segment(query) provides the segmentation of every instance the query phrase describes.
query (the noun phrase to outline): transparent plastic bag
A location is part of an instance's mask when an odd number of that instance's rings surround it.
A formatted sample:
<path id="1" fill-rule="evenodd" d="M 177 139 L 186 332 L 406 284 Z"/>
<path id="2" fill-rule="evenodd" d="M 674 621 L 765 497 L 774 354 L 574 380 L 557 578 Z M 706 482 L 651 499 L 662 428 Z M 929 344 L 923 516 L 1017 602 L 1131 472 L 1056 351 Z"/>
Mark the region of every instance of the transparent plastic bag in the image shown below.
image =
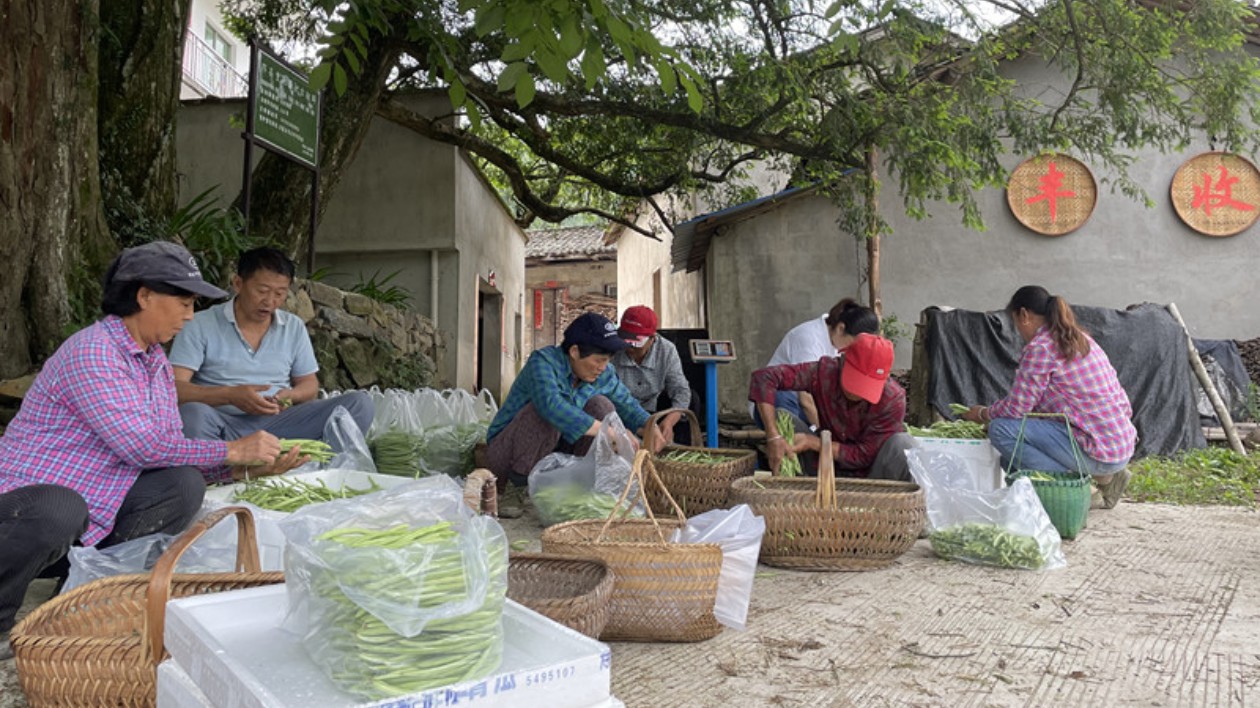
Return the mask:
<path id="1" fill-rule="evenodd" d="M 507 587 L 507 540 L 496 520 L 474 514 L 463 500 L 463 488 L 447 476 L 420 479 L 382 493 L 306 507 L 280 522 L 286 538 L 285 570 L 290 609 L 284 627 L 301 635 L 308 654 L 343 689 L 374 699 L 485 677 L 498 668 L 503 646 L 502 611 Z M 392 542 L 368 536 L 387 534 Z"/>
<path id="2" fill-rule="evenodd" d="M 741 504 L 729 509 L 716 509 L 688 518 L 685 527 L 674 532 L 670 542 L 693 543 L 714 543 L 721 547 L 723 556 L 714 611 L 716 619 L 725 626 L 741 631 L 745 631 L 747 615 L 765 524 L 764 518 L 756 515 L 747 504 Z"/>
<path id="3" fill-rule="evenodd" d="M 1022 477 L 1007 487 L 989 491 L 976 488 L 986 483 L 974 475 L 965 461 L 949 453 L 913 449 L 906 452 L 912 476 L 924 492 L 927 511 L 927 528 L 933 549 L 939 556 L 965 562 L 1002 567 L 1044 570 L 1066 567 L 1066 560 L 1062 552 L 1060 535 L 1051 522 L 1029 480 Z"/>
<path id="4" fill-rule="evenodd" d="M 317 466 L 316 469 L 344 469 L 373 473 L 377 471 L 371 452 L 362 432 L 347 409 L 338 405 L 326 421 L 322 439 L 329 444 L 336 453 L 334 457 L 327 462 Z"/>
<path id="5" fill-rule="evenodd" d="M 529 474 L 528 490 L 535 512 L 543 526 L 580 519 L 605 518 L 613 512 L 616 503 L 631 476 L 634 451 L 637 445 L 616 414 L 610 412 L 584 457 L 561 453 L 551 453 L 538 462 Z M 644 512 L 641 501 L 627 513 L 632 516 L 642 516 Z M 631 488 L 627 499 L 637 499 L 637 489 Z"/>
<path id="6" fill-rule="evenodd" d="M 367 436 L 367 443 L 377 471 L 386 474 L 409 477 L 417 477 L 422 473 L 420 460 L 424 452 L 424 431 L 417 414 L 414 394 L 408 391 L 393 389 L 383 392 L 376 404 L 374 419 Z"/>
<path id="7" fill-rule="evenodd" d="M 484 441 L 488 424 L 479 419 L 483 407 L 477 398 L 463 389 L 449 389 L 440 393 L 444 406 L 439 406 L 427 393 L 423 405 L 425 452 L 421 460 L 421 466 L 427 474 L 448 474 L 456 476 L 466 476 L 473 468 L 474 451 L 477 444 Z"/>

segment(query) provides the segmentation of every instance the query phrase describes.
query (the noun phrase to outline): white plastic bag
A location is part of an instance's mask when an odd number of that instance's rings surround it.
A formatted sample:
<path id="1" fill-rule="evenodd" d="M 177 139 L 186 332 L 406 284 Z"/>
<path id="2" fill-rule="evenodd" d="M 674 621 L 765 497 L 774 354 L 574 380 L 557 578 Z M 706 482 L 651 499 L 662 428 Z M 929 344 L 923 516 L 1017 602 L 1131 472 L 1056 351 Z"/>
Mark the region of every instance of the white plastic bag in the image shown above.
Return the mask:
<path id="1" fill-rule="evenodd" d="M 723 554 L 714 613 L 718 621 L 725 626 L 741 631 L 746 630 L 746 618 L 762 540 L 765 530 L 765 518 L 755 515 L 747 504 L 740 504 L 728 510 L 716 509 L 689 518 L 684 528 L 675 531 L 671 539 L 674 543 L 712 543 L 720 545 Z"/>
<path id="2" fill-rule="evenodd" d="M 449 477 L 423 478 L 380 493 L 304 507 L 279 523 L 286 537 L 285 570 L 290 609 L 284 627 L 301 635 L 308 654 L 344 689 L 373 699 L 484 677 L 498 668 L 503 642 L 501 615 L 507 587 L 507 538 L 496 520 L 475 514 L 463 501 L 463 488 Z M 402 668 L 440 663 L 448 667 L 438 684 L 428 684 L 413 671 L 387 680 L 381 662 Z M 362 531 L 436 534 L 387 545 L 360 542 Z"/>
<path id="3" fill-rule="evenodd" d="M 323 434 L 323 440 L 330 445 L 335 452 L 335 456 L 325 463 L 315 469 L 345 469 L 373 473 L 377 471 L 373 458 L 363 434 L 346 408 L 338 405 L 326 421 Z"/>
<path id="4" fill-rule="evenodd" d="M 1059 535 L 1045 511 L 1030 481 L 1025 478 L 1018 479 L 1011 486 L 984 492 L 987 483 L 973 474 L 965 461 L 952 454 L 918 449 L 906 451 L 912 477 L 924 491 L 928 520 L 927 526 L 934 551 L 942 557 L 978 564 L 1029 569 L 1054 569 L 1066 566 Z"/>
<path id="5" fill-rule="evenodd" d="M 607 416 L 585 456 L 578 456 L 562 453 L 551 453 L 538 462 L 528 476 L 528 491 L 540 523 L 544 526 L 580 519 L 605 518 L 612 513 L 631 476 L 635 442 L 614 411 Z M 639 517 L 644 513 L 641 501 L 628 514 Z M 627 493 L 626 499 L 637 499 L 636 486 Z"/>

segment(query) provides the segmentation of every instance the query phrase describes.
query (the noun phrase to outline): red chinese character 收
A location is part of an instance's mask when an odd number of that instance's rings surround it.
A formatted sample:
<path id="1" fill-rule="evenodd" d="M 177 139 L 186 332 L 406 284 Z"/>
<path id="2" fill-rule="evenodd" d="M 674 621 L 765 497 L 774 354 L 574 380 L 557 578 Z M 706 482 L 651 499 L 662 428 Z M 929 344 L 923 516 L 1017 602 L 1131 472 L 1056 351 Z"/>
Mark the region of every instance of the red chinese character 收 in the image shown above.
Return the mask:
<path id="1" fill-rule="evenodd" d="M 1063 173 L 1058 171 L 1054 162 L 1050 161 L 1048 167 L 1048 173 L 1040 179 L 1041 191 L 1035 196 L 1025 200 L 1026 204 L 1030 204 L 1044 200 L 1048 202 L 1051 223 L 1055 223 L 1057 210 L 1057 199 L 1065 197 L 1076 197 L 1075 191 L 1061 190 Z"/>
<path id="2" fill-rule="evenodd" d="M 1241 179 L 1236 176 L 1231 176 L 1225 166 L 1219 166 L 1220 176 L 1214 189 L 1209 173 L 1203 173 L 1203 186 L 1194 186 L 1194 197 L 1191 208 L 1203 208 L 1205 214 L 1210 217 L 1213 209 L 1227 207 L 1245 211 L 1253 211 L 1255 206 L 1232 198 L 1232 186 Z"/>

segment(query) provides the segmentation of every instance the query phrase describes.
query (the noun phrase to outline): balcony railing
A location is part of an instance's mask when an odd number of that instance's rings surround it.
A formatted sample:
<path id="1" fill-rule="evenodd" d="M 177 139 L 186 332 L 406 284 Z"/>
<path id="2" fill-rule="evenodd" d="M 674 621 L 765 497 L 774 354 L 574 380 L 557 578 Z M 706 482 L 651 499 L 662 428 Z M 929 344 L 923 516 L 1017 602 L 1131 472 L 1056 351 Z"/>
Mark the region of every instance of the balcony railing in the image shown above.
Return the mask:
<path id="1" fill-rule="evenodd" d="M 198 91 L 204 95 L 226 98 L 238 98 L 248 96 L 248 79 L 236 71 L 234 67 L 221 57 L 202 39 L 189 30 L 186 34 L 182 68 L 185 79 Z"/>

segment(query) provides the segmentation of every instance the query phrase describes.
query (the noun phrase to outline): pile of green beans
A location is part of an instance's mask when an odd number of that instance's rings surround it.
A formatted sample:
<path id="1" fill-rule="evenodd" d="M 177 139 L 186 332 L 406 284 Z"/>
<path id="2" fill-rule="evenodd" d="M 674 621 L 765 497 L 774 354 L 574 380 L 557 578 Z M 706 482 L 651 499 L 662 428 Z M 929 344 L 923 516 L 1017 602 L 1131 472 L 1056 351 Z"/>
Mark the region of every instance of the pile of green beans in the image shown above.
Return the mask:
<path id="1" fill-rule="evenodd" d="M 500 665 L 503 641 L 501 616 L 506 594 L 507 546 L 502 535 L 486 547 L 489 578 L 484 603 L 468 614 L 428 621 L 420 633 L 409 638 L 399 634 L 347 596 L 343 589 L 400 607 L 427 609 L 464 599 L 471 590 L 464 547 L 451 523 L 446 521 L 419 528 L 401 524 L 385 529 L 337 528 L 318 536 L 312 548 L 328 567 L 310 567 L 312 633 L 307 637 L 333 668 L 331 676 L 342 688 L 375 701 L 487 676 Z M 382 572 L 381 558 L 406 561 L 390 563 L 390 568 L 411 568 L 411 572 Z"/>
<path id="2" fill-rule="evenodd" d="M 612 495 L 588 489 L 580 484 L 571 483 L 546 486 L 533 493 L 531 497 L 538 519 L 544 527 L 568 521 L 587 519 L 604 519 L 611 515 L 616 507 L 617 497 Z M 642 516 L 636 509 L 624 511 L 621 516 Z"/>
<path id="3" fill-rule="evenodd" d="M 784 411 L 779 411 L 776 417 L 776 427 L 778 434 L 782 436 L 787 443 L 790 451 L 794 441 L 795 428 L 792 416 Z M 793 477 L 799 476 L 802 472 L 801 464 L 795 453 L 789 451 L 780 462 L 778 476 Z"/>
<path id="4" fill-rule="evenodd" d="M 250 503 L 261 508 L 288 513 L 307 505 L 363 495 L 381 490 L 373 480 L 368 488 L 360 489 L 348 486 L 344 486 L 339 489 L 331 489 L 322 479 L 313 483 L 297 479 L 278 477 L 264 477 L 247 482 L 233 494 L 236 500 Z"/>
<path id="5" fill-rule="evenodd" d="M 377 471 L 386 474 L 415 478 L 421 475 L 420 460 L 425 451 L 424 437 L 419 434 L 414 434 L 398 428 L 393 428 L 375 437 L 368 443 Z"/>
<path id="6" fill-rule="evenodd" d="M 666 452 L 658 457 L 659 460 L 674 462 L 697 464 L 702 465 L 717 465 L 730 461 L 731 458 L 724 456 L 712 454 L 701 450 L 691 450 L 677 449 Z"/>
<path id="7" fill-rule="evenodd" d="M 934 552 L 942 558 L 1010 568 L 1039 569 L 1046 562 L 1034 537 L 1014 534 L 995 524 L 973 522 L 951 526 L 931 533 L 930 540 Z"/>
<path id="8" fill-rule="evenodd" d="M 969 421 L 957 420 L 953 421 L 938 421 L 925 428 L 907 425 L 907 430 L 912 436 L 919 437 L 961 439 L 986 439 L 987 435 L 982 424 Z"/>
<path id="9" fill-rule="evenodd" d="M 280 439 L 279 442 L 282 452 L 286 453 L 296 445 L 300 450 L 300 455 L 310 457 L 313 461 L 324 463 L 332 459 L 336 455 L 331 446 L 321 440 L 305 439 Z"/>

